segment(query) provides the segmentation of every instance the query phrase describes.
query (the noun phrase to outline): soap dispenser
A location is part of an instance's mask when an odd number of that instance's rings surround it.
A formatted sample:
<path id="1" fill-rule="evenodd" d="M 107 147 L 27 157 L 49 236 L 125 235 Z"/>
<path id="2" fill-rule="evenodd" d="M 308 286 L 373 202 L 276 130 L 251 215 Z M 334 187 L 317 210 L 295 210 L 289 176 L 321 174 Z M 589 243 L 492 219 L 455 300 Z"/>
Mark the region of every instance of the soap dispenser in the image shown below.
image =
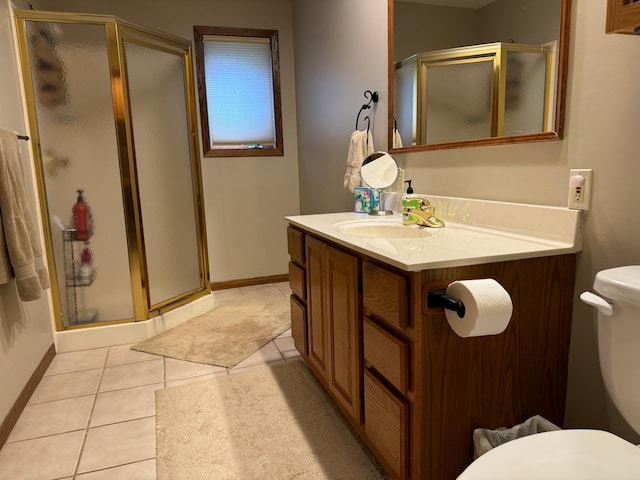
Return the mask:
<path id="1" fill-rule="evenodd" d="M 403 197 L 402 202 L 402 219 L 403 225 L 416 225 L 434 228 L 440 228 L 445 226 L 444 221 L 435 216 L 435 207 L 425 198 L 419 195 L 413 195 L 413 189 L 411 184 L 411 180 L 404 182 L 409 184 L 406 193 Z"/>
<path id="2" fill-rule="evenodd" d="M 412 187 L 412 180 L 406 180 L 404 183 L 408 184 L 406 191 L 402 198 L 402 214 L 403 224 L 407 225 L 414 223 L 409 221 L 410 219 L 410 212 L 415 208 L 419 208 L 418 199 L 413 196 L 414 191 Z"/>
<path id="3" fill-rule="evenodd" d="M 408 183 L 408 188 L 407 186 L 406 193 L 407 195 L 412 194 L 414 193 L 412 186 L 412 180 L 407 180 L 403 182 L 406 183 Z"/>

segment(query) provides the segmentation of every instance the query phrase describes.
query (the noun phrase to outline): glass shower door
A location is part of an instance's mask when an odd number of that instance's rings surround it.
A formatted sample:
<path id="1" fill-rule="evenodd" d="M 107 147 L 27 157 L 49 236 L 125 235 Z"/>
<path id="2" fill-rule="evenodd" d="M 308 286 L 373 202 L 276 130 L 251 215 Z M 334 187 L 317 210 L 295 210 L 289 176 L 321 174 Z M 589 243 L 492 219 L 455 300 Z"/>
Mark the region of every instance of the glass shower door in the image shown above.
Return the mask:
<path id="1" fill-rule="evenodd" d="M 504 112 L 504 135 L 514 135 L 518 134 L 544 132 L 547 126 L 545 125 L 549 91 L 547 79 L 549 57 L 546 52 L 534 52 L 506 51 L 505 107 Z"/>
<path id="2" fill-rule="evenodd" d="M 495 56 L 454 60 L 430 64 L 426 63 L 422 67 L 425 71 L 426 84 L 423 143 L 432 144 L 490 137 L 494 135 L 495 125 L 494 116 L 495 81 L 494 68 Z"/>
<path id="3" fill-rule="evenodd" d="M 40 189 L 46 195 L 46 218 L 51 246 L 48 250 L 53 257 L 59 295 L 54 295 L 63 328 L 86 324 L 131 319 L 134 315 L 128 248 L 117 144 L 116 126 L 114 119 L 107 28 L 106 24 L 73 23 L 44 21 L 26 21 L 24 35 L 29 58 L 30 76 L 25 80 L 33 95 L 27 97 L 37 118 L 37 129 L 32 128 L 34 147 L 39 143 L 39 173 Z M 71 210 L 77 200 L 80 189 L 91 211 L 92 230 L 85 236 L 75 233 Z"/>
<path id="4" fill-rule="evenodd" d="M 150 309 L 156 309 L 184 294 L 201 288 L 201 268 L 199 246 L 200 229 L 194 193 L 198 177 L 194 166 L 189 124 L 189 105 L 187 105 L 184 49 L 172 49 L 168 44 L 157 44 L 129 37 L 125 34 L 123 46 L 124 56 L 127 60 L 127 81 L 141 223 L 144 227 L 143 237 Z"/>

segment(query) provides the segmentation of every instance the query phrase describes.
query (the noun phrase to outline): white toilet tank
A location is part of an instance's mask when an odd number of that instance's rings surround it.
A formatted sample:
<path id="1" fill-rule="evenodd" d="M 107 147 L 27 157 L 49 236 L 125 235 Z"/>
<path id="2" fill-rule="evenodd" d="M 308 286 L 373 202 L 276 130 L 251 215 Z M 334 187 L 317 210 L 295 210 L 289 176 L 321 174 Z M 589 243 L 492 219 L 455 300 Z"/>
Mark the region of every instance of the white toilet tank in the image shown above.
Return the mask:
<path id="1" fill-rule="evenodd" d="M 640 265 L 613 268 L 601 271 L 596 275 L 593 287 L 602 297 L 586 292 L 579 297 L 585 302 L 598 308 L 598 344 L 601 369 L 606 388 L 616 407 L 634 430 L 640 434 L 640 367 Z"/>

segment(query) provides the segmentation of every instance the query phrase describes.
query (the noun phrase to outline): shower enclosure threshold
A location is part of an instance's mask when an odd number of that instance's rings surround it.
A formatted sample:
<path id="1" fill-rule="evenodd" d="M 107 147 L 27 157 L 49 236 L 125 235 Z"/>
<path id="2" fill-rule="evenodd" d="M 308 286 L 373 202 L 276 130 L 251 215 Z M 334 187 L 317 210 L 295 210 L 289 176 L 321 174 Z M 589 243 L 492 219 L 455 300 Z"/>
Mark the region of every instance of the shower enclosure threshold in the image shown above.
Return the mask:
<path id="1" fill-rule="evenodd" d="M 97 326 L 90 328 L 54 332 L 54 342 L 57 353 L 62 353 L 81 350 L 140 342 L 152 336 L 174 327 L 190 319 L 198 316 L 214 308 L 215 302 L 212 293 L 201 298 L 170 311 L 144 321 L 113 325 Z"/>

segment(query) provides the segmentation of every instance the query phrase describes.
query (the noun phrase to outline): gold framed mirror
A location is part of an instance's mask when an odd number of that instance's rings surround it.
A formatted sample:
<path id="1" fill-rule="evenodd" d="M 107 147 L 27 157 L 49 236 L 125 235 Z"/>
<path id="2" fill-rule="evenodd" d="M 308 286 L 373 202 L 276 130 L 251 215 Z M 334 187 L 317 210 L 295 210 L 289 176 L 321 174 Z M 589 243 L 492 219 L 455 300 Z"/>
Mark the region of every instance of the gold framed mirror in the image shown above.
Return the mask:
<path id="1" fill-rule="evenodd" d="M 551 140 L 563 138 L 567 75 L 571 0 L 388 0 L 389 37 L 388 66 L 389 93 L 388 126 L 389 152 L 397 153 Z"/>

